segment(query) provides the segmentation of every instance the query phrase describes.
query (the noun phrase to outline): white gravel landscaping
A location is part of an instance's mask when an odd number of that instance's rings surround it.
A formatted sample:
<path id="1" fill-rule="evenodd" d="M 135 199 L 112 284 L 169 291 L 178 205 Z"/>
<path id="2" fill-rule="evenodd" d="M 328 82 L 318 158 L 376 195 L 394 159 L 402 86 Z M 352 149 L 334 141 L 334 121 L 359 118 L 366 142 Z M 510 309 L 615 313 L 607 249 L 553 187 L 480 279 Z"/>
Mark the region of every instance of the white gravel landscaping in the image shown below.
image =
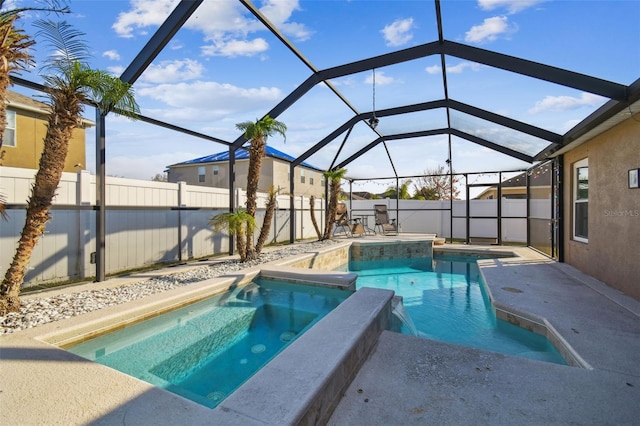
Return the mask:
<path id="1" fill-rule="evenodd" d="M 31 297 L 27 299 L 23 298 L 20 312 L 12 313 L 5 316 L 0 316 L 0 335 L 6 334 L 93 311 L 139 299 L 146 296 L 162 292 L 265 263 L 319 249 L 336 242 L 331 240 L 297 244 L 263 252 L 258 260 L 242 263 L 238 260 L 229 260 L 211 265 L 197 267 L 186 271 L 157 277 L 117 287 L 75 292 L 72 286 L 68 288 L 68 292 L 50 297 Z"/>

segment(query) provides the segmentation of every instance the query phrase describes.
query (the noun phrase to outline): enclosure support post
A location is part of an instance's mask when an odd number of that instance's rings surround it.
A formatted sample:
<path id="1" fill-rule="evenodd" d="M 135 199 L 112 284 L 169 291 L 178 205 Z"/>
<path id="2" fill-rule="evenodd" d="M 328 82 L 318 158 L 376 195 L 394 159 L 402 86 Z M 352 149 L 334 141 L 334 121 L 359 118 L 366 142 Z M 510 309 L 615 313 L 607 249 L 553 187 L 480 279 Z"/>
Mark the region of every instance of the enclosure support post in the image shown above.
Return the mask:
<path id="1" fill-rule="evenodd" d="M 290 163 L 289 182 L 289 197 L 290 201 L 289 205 L 290 213 L 290 233 L 289 240 L 290 244 L 294 244 L 296 235 L 296 216 L 295 207 L 294 190 L 295 182 L 294 175 L 295 169 L 294 165 Z"/>
<path id="2" fill-rule="evenodd" d="M 106 278 L 106 176 L 105 160 L 106 156 L 105 135 L 105 114 L 96 107 L 96 207 L 96 254 L 95 258 L 96 270 L 96 282 L 103 282 Z"/>
<path id="3" fill-rule="evenodd" d="M 466 244 L 470 244 L 470 193 L 468 181 L 468 176 L 469 175 L 465 174 L 466 200 L 466 237 Z M 452 225 L 452 230 L 453 228 L 453 223 Z"/>
<path id="4" fill-rule="evenodd" d="M 232 213 L 235 211 L 235 161 L 235 149 L 232 145 L 229 148 L 229 169 L 228 173 L 229 181 L 229 212 Z M 234 239 L 229 235 L 228 247 L 229 245 L 229 250 L 228 254 L 233 256 L 234 250 Z"/>
<path id="5" fill-rule="evenodd" d="M 565 239 L 564 232 L 564 218 L 565 220 L 564 211 L 564 181 L 563 177 L 564 169 L 564 156 L 560 154 L 557 158 L 557 181 L 556 183 L 557 187 L 556 191 L 557 195 L 556 223 L 557 229 L 557 260 L 560 262 L 564 262 L 564 243 Z"/>
<path id="6" fill-rule="evenodd" d="M 497 244 L 502 246 L 502 172 L 499 172 L 499 176 L 497 188 Z"/>

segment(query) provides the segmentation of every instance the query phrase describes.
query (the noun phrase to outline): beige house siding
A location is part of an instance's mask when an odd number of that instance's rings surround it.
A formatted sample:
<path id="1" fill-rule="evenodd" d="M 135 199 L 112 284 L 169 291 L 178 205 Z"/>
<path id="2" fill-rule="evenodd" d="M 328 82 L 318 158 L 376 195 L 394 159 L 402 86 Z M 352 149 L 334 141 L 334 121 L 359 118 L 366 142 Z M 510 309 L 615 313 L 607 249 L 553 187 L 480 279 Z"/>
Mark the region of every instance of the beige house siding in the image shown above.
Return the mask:
<path id="1" fill-rule="evenodd" d="M 183 181 L 189 184 L 212 187 L 229 188 L 228 174 L 229 162 L 217 162 L 213 163 L 180 165 L 170 166 L 168 176 L 169 182 L 178 182 Z M 288 162 L 279 160 L 272 157 L 267 157 L 263 160 L 259 185 L 259 191 L 266 192 L 271 185 L 281 189 L 281 194 L 289 191 L 289 174 L 290 166 Z M 305 167 L 295 167 L 294 195 L 324 197 L 324 187 L 321 173 Z M 248 169 L 248 160 L 238 160 L 235 165 L 235 179 L 237 188 L 246 188 Z M 205 166 L 205 182 L 199 182 L 198 175 L 198 168 Z M 304 168 L 305 183 L 301 183 L 301 172 Z M 214 175 L 213 166 L 218 166 L 218 175 Z M 313 176 L 313 185 L 309 182 Z"/>
<path id="2" fill-rule="evenodd" d="M 640 189 L 628 189 L 628 169 L 640 168 L 640 122 L 628 119 L 622 123 L 582 145 L 566 153 L 564 157 L 564 173 L 565 191 L 564 195 L 565 223 L 565 261 L 586 273 L 635 298 L 640 300 L 640 259 L 638 248 L 640 240 Z M 573 164 L 588 157 L 589 176 L 588 243 L 573 240 Z M 640 120 L 640 116 L 636 116 L 634 120 Z"/>
<path id="3" fill-rule="evenodd" d="M 16 112 L 16 124 L 15 133 L 16 143 L 15 147 L 6 145 L 1 146 L 4 153 L 2 165 L 8 167 L 38 169 L 41 154 L 44 146 L 43 141 L 46 134 L 48 120 L 47 105 L 36 101 L 26 96 L 11 92 L 7 92 L 7 110 Z M 76 128 L 73 132 L 69 147 L 69 151 L 65 163 L 64 172 L 75 172 L 86 169 L 86 161 L 85 132 L 84 128 Z M 93 123 L 85 121 L 84 125 L 88 127 Z M 76 167 L 77 163 L 81 165 Z"/>

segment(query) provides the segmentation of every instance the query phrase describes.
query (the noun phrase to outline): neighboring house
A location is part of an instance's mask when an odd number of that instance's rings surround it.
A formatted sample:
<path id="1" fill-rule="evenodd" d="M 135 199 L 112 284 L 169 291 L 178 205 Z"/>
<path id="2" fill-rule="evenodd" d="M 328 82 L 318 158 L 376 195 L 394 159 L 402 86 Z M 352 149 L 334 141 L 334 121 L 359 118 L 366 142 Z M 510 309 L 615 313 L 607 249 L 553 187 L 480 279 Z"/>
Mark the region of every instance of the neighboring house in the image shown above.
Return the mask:
<path id="1" fill-rule="evenodd" d="M 174 182 L 184 181 L 188 184 L 224 188 L 229 188 L 229 151 L 215 154 L 186 161 L 168 166 L 168 182 Z M 276 189 L 280 188 L 282 193 L 287 193 L 289 189 L 289 183 L 290 163 L 295 159 L 289 155 L 267 145 L 266 150 L 266 156 L 263 160 L 259 182 L 259 191 L 266 192 L 272 184 Z M 324 178 L 321 170 L 307 163 L 303 163 L 294 169 L 294 195 L 324 197 L 325 189 Z M 241 148 L 236 151 L 235 160 L 235 188 L 246 188 L 249 159 L 248 150 Z"/>
<path id="2" fill-rule="evenodd" d="M 551 179 L 552 173 L 551 168 L 547 167 L 542 169 L 534 169 L 534 174 L 529 176 L 530 198 L 537 199 L 541 199 L 548 198 L 551 187 Z M 527 199 L 527 171 L 510 178 L 503 181 L 500 186 L 502 198 L 511 199 Z M 498 189 L 495 185 L 487 188 L 473 199 L 497 199 L 498 195 Z"/>
<path id="3" fill-rule="evenodd" d="M 636 111 L 635 116 L 628 115 L 626 119 L 616 124 L 604 124 L 606 130 L 591 132 L 553 154 L 563 154 L 563 203 L 564 261 L 591 276 L 640 300 L 640 257 L 639 253 L 640 231 L 640 190 L 633 180 L 640 168 L 640 115 Z"/>
<path id="4" fill-rule="evenodd" d="M 3 136 L 2 150 L 4 154 L 1 164 L 7 167 L 38 169 L 40 158 L 43 148 L 43 141 L 46 134 L 50 108 L 47 104 L 35 100 L 30 97 L 7 90 L 6 108 L 7 120 L 7 126 Z M 64 172 L 71 172 L 86 169 L 85 129 L 94 126 L 93 122 L 83 119 L 80 127 L 75 129 L 69 146 L 69 151 L 65 163 Z"/>

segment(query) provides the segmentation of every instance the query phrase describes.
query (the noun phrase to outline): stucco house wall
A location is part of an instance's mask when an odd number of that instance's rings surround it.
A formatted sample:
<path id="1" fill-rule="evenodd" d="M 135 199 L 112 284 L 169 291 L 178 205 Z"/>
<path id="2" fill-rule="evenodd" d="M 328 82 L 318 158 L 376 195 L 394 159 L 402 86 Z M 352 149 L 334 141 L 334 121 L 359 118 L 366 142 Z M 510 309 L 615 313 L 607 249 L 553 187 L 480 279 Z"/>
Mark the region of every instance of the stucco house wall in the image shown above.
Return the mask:
<path id="1" fill-rule="evenodd" d="M 41 155 L 44 146 L 43 141 L 47 131 L 48 115 L 48 106 L 29 97 L 9 91 L 7 95 L 6 103 L 8 111 L 15 111 L 16 116 L 15 131 L 16 146 L 3 145 L 2 150 L 4 154 L 2 165 L 8 167 L 38 169 Z M 86 157 L 85 128 L 93 126 L 92 122 L 83 119 L 83 127 L 74 129 L 69 146 L 69 151 L 65 163 L 64 172 L 75 172 L 86 169 Z"/>
<path id="2" fill-rule="evenodd" d="M 216 162 L 204 164 L 178 164 L 169 166 L 168 178 L 169 182 L 178 182 L 183 181 L 193 185 L 224 188 L 229 188 L 228 172 L 229 162 Z M 290 166 L 288 162 L 270 157 L 264 157 L 262 164 L 258 191 L 267 192 L 270 186 L 280 187 L 282 194 L 289 191 L 289 174 Z M 294 195 L 324 197 L 324 186 L 321 173 L 305 167 L 297 166 L 294 175 L 295 182 Z M 246 188 L 249 160 L 236 160 L 235 169 L 236 188 Z M 205 166 L 205 182 L 199 182 L 198 175 L 198 168 Z M 218 175 L 214 175 L 213 166 L 218 166 Z M 301 175 L 304 169 L 305 183 L 301 182 Z"/>
<path id="3" fill-rule="evenodd" d="M 640 236 L 640 189 L 629 189 L 628 184 L 628 170 L 640 168 L 640 115 L 636 115 L 594 138 L 582 145 L 564 154 L 564 203 L 565 261 L 582 271 L 631 296 L 640 300 L 640 256 L 639 252 Z M 573 239 L 573 206 L 574 164 L 588 157 L 589 176 L 588 217 L 588 242 L 581 242 Z"/>

